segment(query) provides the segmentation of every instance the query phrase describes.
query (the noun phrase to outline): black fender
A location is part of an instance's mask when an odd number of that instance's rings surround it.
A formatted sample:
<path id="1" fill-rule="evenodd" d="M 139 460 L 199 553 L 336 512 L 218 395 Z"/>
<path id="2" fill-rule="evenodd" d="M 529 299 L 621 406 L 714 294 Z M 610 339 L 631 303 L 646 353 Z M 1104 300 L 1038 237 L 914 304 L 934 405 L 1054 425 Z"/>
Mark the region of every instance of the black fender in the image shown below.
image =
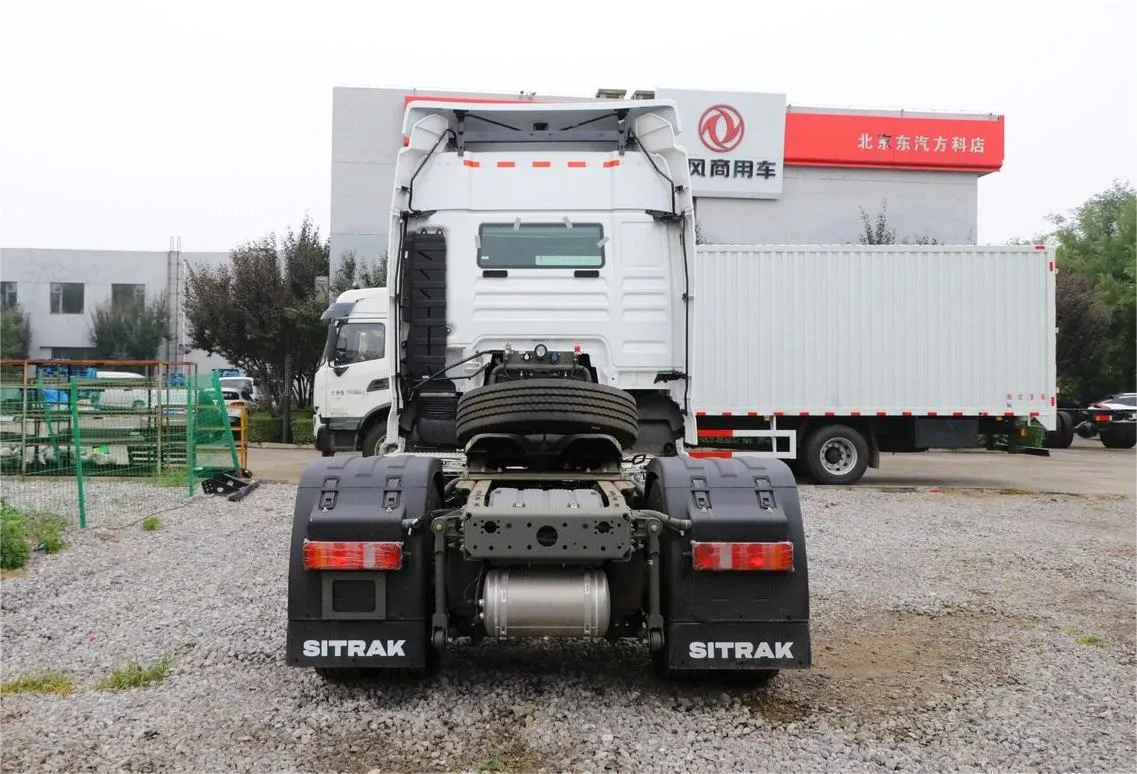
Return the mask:
<path id="1" fill-rule="evenodd" d="M 358 424 L 355 436 L 355 448 L 357 451 L 362 450 L 362 446 L 367 434 L 373 426 L 379 423 L 387 423 L 391 407 L 389 403 L 377 407 L 370 411 Z"/>
<path id="2" fill-rule="evenodd" d="M 440 507 L 441 462 L 434 458 L 407 456 L 317 458 L 303 470 L 296 496 L 289 558 L 287 662 L 293 666 L 423 668 L 428 662 L 430 616 L 433 611 L 433 542 L 428 523 L 408 534 L 403 520 L 420 518 Z M 397 571 L 323 571 L 304 568 L 304 541 L 381 541 L 402 543 L 402 565 Z M 368 655 L 348 654 L 348 647 L 334 644 L 363 642 Z"/>
<path id="3" fill-rule="evenodd" d="M 796 481 L 790 468 L 779 459 L 747 457 L 723 458 L 695 458 L 684 455 L 653 458 L 646 467 L 648 507 L 692 523 L 685 535 L 666 528 L 661 549 L 662 610 L 665 624 L 665 658 L 671 670 L 772 670 L 809 668 L 811 661 L 809 578 L 803 519 Z M 792 571 L 696 571 L 692 563 L 692 542 L 790 542 L 793 546 Z M 721 647 L 736 643 L 748 643 L 744 648 Z"/>

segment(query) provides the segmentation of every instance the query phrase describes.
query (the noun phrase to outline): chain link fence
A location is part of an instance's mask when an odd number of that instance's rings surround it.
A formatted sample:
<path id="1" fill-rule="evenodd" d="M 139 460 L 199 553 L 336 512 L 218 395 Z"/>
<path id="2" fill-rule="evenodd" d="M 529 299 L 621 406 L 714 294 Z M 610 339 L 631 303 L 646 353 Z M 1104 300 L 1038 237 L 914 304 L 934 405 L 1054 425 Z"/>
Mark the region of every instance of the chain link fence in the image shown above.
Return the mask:
<path id="1" fill-rule="evenodd" d="M 60 518 L 75 527 L 126 525 L 176 506 L 193 496 L 201 480 L 219 472 L 240 473 L 242 456 L 234 439 L 232 420 L 216 372 L 197 376 L 193 364 L 147 361 L 110 363 L 25 361 L 0 363 L 0 495 L 8 505 L 26 514 Z"/>

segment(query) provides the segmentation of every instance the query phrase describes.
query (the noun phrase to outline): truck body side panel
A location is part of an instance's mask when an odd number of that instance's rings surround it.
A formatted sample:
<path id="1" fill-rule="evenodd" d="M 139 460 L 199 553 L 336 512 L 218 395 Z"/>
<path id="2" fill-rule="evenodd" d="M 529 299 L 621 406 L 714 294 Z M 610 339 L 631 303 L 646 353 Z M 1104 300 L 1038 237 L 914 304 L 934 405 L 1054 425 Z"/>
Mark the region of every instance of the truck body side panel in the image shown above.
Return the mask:
<path id="1" fill-rule="evenodd" d="M 701 376 L 696 409 L 710 416 L 1000 416 L 1035 416 L 1053 430 L 1056 392 L 1053 253 L 1033 246 L 760 246 L 700 245 L 695 263 L 694 291 L 695 345 L 693 349 L 694 372 Z"/>

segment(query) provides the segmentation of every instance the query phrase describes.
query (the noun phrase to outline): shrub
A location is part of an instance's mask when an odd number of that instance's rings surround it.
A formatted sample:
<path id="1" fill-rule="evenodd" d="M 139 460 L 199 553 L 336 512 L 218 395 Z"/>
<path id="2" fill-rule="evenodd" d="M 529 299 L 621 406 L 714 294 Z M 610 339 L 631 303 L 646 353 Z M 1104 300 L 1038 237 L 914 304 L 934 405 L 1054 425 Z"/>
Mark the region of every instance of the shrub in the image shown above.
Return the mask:
<path id="1" fill-rule="evenodd" d="M 292 439 L 293 444 L 302 445 L 310 445 L 314 443 L 313 428 L 313 420 L 311 416 L 292 417 L 291 421 Z"/>
<path id="2" fill-rule="evenodd" d="M 23 514 L 3 500 L 0 500 L 0 569 L 19 569 L 25 565 L 29 557 L 30 551 L 27 522 Z"/>
<path id="3" fill-rule="evenodd" d="M 249 416 L 248 421 L 248 434 L 250 443 L 277 443 L 281 441 L 281 418 L 272 416 L 269 412 L 262 413 L 258 412 Z"/>
<path id="4" fill-rule="evenodd" d="M 160 520 L 158 516 L 152 515 L 141 522 L 141 529 L 144 531 L 156 531 L 160 526 Z"/>
<path id="5" fill-rule="evenodd" d="M 68 525 L 64 519 L 54 514 L 46 513 L 30 517 L 27 521 L 27 529 L 31 544 L 38 549 L 50 554 L 60 551 L 64 547 L 63 534 Z"/>

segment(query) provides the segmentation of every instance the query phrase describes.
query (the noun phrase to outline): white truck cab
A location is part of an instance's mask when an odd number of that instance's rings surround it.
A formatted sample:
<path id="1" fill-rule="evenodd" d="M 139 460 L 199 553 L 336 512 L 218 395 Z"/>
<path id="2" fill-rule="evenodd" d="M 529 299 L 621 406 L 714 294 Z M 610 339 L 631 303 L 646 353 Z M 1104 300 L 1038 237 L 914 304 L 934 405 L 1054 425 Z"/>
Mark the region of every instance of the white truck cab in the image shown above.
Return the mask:
<path id="1" fill-rule="evenodd" d="M 387 413 L 390 406 L 390 363 L 387 356 L 387 325 L 389 302 L 386 287 L 346 290 L 332 302 L 322 317 L 328 326 L 327 340 L 321 361 L 314 378 L 313 393 L 313 433 L 316 447 L 327 457 L 338 451 L 363 450 L 365 455 L 372 455 L 385 438 Z"/>
<path id="2" fill-rule="evenodd" d="M 458 397 L 470 389 L 516 379 L 566 375 L 633 394 L 639 411 L 636 451 L 657 453 L 697 442 L 689 358 L 692 319 L 688 309 L 695 237 L 686 152 L 676 143 L 680 120 L 674 103 L 663 99 L 596 104 L 468 105 L 428 102 L 413 103 L 404 116 L 405 145 L 396 162 L 390 247 L 391 287 L 387 351 L 394 353 L 391 404 L 382 453 L 415 450 L 441 452 L 461 447 L 453 428 Z"/>

